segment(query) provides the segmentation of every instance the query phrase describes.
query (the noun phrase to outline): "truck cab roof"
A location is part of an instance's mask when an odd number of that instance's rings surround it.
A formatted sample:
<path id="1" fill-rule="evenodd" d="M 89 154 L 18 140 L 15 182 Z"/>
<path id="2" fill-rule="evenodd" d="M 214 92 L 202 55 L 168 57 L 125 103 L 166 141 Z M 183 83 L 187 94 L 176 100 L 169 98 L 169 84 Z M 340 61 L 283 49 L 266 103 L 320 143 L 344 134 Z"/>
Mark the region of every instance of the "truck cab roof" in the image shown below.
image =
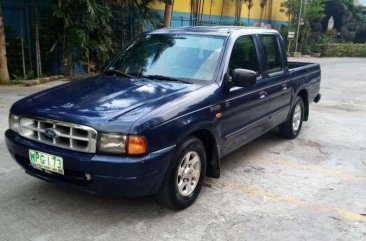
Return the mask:
<path id="1" fill-rule="evenodd" d="M 200 34 L 209 35 L 224 36 L 228 36 L 232 34 L 233 33 L 239 33 L 239 32 L 244 35 L 255 34 L 278 34 L 278 31 L 270 29 L 259 28 L 255 27 L 228 26 L 188 26 L 184 27 L 170 28 L 166 28 L 155 30 L 150 32 L 150 34 Z"/>

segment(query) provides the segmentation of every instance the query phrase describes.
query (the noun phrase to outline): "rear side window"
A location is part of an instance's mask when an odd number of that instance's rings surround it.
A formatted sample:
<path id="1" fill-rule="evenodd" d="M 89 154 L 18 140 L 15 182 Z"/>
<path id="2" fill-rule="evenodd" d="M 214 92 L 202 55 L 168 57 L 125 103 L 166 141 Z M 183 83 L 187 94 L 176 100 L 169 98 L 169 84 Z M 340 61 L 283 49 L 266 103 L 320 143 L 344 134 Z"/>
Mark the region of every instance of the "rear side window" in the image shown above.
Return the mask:
<path id="1" fill-rule="evenodd" d="M 256 72 L 259 73 L 259 64 L 255 44 L 252 38 L 253 37 L 248 36 L 246 37 L 242 37 L 237 40 L 236 41 L 233 48 L 229 63 L 229 72 L 230 76 L 233 70 L 238 68 L 251 70 Z"/>
<path id="2" fill-rule="evenodd" d="M 263 46 L 265 57 L 266 63 L 268 68 L 268 72 L 266 73 L 271 73 L 280 72 L 282 69 L 281 56 L 277 38 L 275 35 L 262 35 L 261 37 L 260 35 L 260 40 Z"/>

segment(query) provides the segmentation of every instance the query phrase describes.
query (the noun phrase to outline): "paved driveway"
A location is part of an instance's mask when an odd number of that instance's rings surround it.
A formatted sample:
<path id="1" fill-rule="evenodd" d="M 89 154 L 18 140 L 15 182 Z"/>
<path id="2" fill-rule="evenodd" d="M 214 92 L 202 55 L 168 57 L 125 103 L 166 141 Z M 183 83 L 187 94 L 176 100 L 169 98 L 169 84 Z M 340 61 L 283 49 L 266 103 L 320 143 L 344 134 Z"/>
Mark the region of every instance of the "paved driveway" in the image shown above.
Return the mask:
<path id="1" fill-rule="evenodd" d="M 222 161 L 222 177 L 217 180 L 207 178 L 199 199 L 192 207 L 180 212 L 175 212 L 164 208 L 157 204 L 152 197 L 133 199 L 122 199 L 100 198 L 61 188 L 26 175 L 9 156 L 5 147 L 3 133 L 0 137 L 0 240 L 193 240 L 366 240 L 366 63 L 366 59 L 356 58 L 331 58 L 327 59 L 302 59 L 302 61 L 321 62 L 323 74 L 322 90 L 323 98 L 319 104 L 311 106 L 310 120 L 304 124 L 302 132 L 298 139 L 290 141 L 282 139 L 273 131 L 231 154 Z M 14 101 L 37 91 L 61 83 L 53 82 L 45 85 L 30 87 L 12 86 L 8 87 L 0 86 L 0 133 L 7 129 L 7 117 L 10 106 Z"/>

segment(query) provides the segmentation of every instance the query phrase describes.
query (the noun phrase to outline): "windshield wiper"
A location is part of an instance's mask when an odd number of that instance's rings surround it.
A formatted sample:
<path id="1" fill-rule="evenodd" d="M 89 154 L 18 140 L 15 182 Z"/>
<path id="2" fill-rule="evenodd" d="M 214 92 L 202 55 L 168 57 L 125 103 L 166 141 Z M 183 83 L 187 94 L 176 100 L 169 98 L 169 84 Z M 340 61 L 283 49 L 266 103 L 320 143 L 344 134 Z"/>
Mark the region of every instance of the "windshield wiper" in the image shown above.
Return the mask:
<path id="1" fill-rule="evenodd" d="M 162 80 L 172 81 L 179 82 L 187 84 L 192 84 L 192 82 L 180 79 L 167 76 L 159 75 L 142 75 L 141 77 L 149 79 Z"/>
<path id="2" fill-rule="evenodd" d="M 137 78 L 136 77 L 132 75 L 122 72 L 118 70 L 112 69 L 108 69 L 110 70 L 106 70 L 103 74 L 103 75 L 106 74 L 108 75 L 108 73 L 115 74 L 113 75 L 127 77 L 133 79 Z"/>

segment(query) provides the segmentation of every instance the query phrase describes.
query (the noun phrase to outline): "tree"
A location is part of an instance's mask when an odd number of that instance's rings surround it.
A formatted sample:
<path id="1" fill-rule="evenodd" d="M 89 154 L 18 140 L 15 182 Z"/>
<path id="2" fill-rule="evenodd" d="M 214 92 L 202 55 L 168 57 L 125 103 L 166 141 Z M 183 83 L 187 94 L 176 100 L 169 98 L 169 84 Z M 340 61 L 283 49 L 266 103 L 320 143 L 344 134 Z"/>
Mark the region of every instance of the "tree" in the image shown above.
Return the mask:
<path id="1" fill-rule="evenodd" d="M 260 0 L 260 7 L 261 9 L 260 14 L 260 18 L 259 23 L 261 26 L 263 18 L 264 10 L 267 4 L 267 0 Z"/>
<path id="2" fill-rule="evenodd" d="M 250 17 L 251 9 L 254 5 L 254 0 L 244 0 L 247 6 L 248 10 L 248 25 L 250 25 Z"/>
<path id="3" fill-rule="evenodd" d="M 158 12 L 152 9 L 151 6 L 156 0 L 142 0 L 138 1 L 134 0 L 128 0 L 130 3 L 129 10 L 133 9 L 134 14 L 132 17 L 132 24 L 136 25 L 138 29 L 135 29 L 135 34 L 143 32 L 146 25 L 150 25 L 154 28 L 158 28 L 162 27 L 161 24 L 161 20 L 162 20 Z"/>
<path id="4" fill-rule="evenodd" d="M 225 0 L 222 1 L 221 11 L 219 25 L 223 24 L 222 23 L 223 14 L 225 5 Z"/>
<path id="5" fill-rule="evenodd" d="M 153 28 L 159 28 L 163 27 L 163 20 L 158 12 L 151 7 L 152 4 L 157 1 L 157 0 L 139 0 L 140 1 L 132 0 L 107 0 L 111 5 L 112 12 L 113 16 L 110 21 L 110 25 L 113 29 L 112 36 L 112 42 L 115 44 L 116 48 L 122 48 L 131 40 L 138 34 L 143 31 L 146 31 L 146 27 Z M 158 0 L 163 3 L 167 0 Z M 174 6 L 174 0 L 173 3 Z"/>
<path id="6" fill-rule="evenodd" d="M 301 39 L 300 44 L 300 48 L 303 52 L 305 45 L 305 43 L 308 41 L 310 32 L 311 32 L 311 24 L 315 22 L 315 21 L 319 21 L 323 18 L 325 17 L 325 1 L 327 0 L 308 0 L 304 8 L 304 24 L 302 28 Z"/>
<path id="7" fill-rule="evenodd" d="M 237 24 L 240 23 L 241 18 L 242 6 L 245 1 L 246 3 L 246 0 L 232 0 L 235 4 L 235 21 Z"/>
<path id="8" fill-rule="evenodd" d="M 340 33 L 340 40 L 348 42 L 365 42 L 366 36 L 366 17 L 362 16 L 361 8 L 359 6 L 355 6 L 352 1 L 348 0 L 327 0 L 325 8 L 326 16 L 327 17 L 323 19 L 322 24 L 323 30 L 327 29 L 328 22 L 331 16 L 333 17 L 335 22 L 334 27 L 335 30 Z"/>
<path id="9" fill-rule="evenodd" d="M 109 24 L 110 19 L 112 15 L 109 6 L 105 1 L 93 0 L 81 0 L 77 1 L 69 0 L 55 0 L 55 4 L 52 15 L 61 20 L 63 28 L 61 39 L 63 43 L 63 55 L 65 70 L 65 75 L 72 76 L 72 74 L 74 63 L 85 64 L 90 72 L 90 64 L 92 58 L 95 62 L 103 64 L 108 57 L 113 47 L 111 37 L 112 30 Z"/>
<path id="10" fill-rule="evenodd" d="M 311 31 L 312 24 L 317 21 L 321 21 L 325 16 L 324 11 L 325 13 L 325 4 L 326 0 L 307 0 L 303 6 L 301 10 L 301 17 L 303 20 L 303 26 L 301 26 L 300 33 L 297 33 L 301 35 L 300 41 L 300 51 L 303 52 L 306 50 L 305 48 L 308 42 Z M 291 26 L 297 26 L 299 22 L 300 8 L 301 4 L 301 0 L 286 0 L 281 3 L 281 12 L 285 13 L 289 18 L 289 22 Z"/>
<path id="11" fill-rule="evenodd" d="M 191 25 L 195 26 L 196 25 L 200 25 L 202 22 L 203 11 L 205 3 L 205 0 L 191 0 L 191 8 L 190 21 Z"/>
<path id="12" fill-rule="evenodd" d="M 8 69 L 6 51 L 6 44 L 5 35 L 3 18 L 1 4 L 0 5 L 0 83 L 2 84 L 6 84 L 10 83 L 10 79 Z"/>
<path id="13" fill-rule="evenodd" d="M 212 9 L 213 3 L 214 5 L 214 0 L 210 0 L 210 4 L 209 17 L 208 21 L 211 23 Z"/>
<path id="14" fill-rule="evenodd" d="M 294 26 L 298 23 L 298 18 L 300 10 L 300 6 L 301 4 L 300 0 L 284 0 L 284 1 L 280 3 L 280 12 L 284 13 L 288 18 L 289 25 Z"/>
<path id="15" fill-rule="evenodd" d="M 41 56 L 40 41 L 39 28 L 40 24 L 39 7 L 39 0 L 36 0 L 35 5 L 35 41 L 36 59 L 37 77 L 38 78 L 40 78 L 42 75 L 42 67 Z"/>
<path id="16" fill-rule="evenodd" d="M 165 4 L 164 19 L 164 27 L 170 27 L 172 13 L 173 7 L 173 0 L 164 0 Z"/>
<path id="17" fill-rule="evenodd" d="M 201 0 L 201 4 L 200 17 L 200 23 L 202 23 L 203 13 L 204 12 L 205 0 Z"/>

